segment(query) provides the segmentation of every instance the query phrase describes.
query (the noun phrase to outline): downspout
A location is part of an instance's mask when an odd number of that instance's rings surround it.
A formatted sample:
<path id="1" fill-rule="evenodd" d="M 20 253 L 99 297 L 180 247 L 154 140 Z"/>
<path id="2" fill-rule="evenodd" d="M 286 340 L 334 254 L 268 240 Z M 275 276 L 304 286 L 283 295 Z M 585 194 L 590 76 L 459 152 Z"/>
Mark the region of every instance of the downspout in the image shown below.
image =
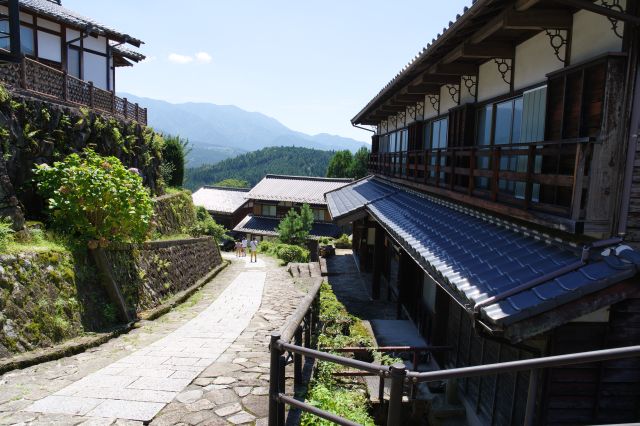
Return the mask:
<path id="1" fill-rule="evenodd" d="M 591 249 L 600 248 L 617 244 L 623 241 L 620 237 L 616 237 L 608 239 L 595 241 L 583 247 L 581 257 L 581 259 L 554 271 L 544 274 L 518 286 L 488 298 L 480 302 L 475 304 L 474 309 L 475 313 L 479 312 L 481 308 L 494 304 L 516 294 L 521 293 L 541 284 L 578 269 L 586 264 L 589 258 Z"/>

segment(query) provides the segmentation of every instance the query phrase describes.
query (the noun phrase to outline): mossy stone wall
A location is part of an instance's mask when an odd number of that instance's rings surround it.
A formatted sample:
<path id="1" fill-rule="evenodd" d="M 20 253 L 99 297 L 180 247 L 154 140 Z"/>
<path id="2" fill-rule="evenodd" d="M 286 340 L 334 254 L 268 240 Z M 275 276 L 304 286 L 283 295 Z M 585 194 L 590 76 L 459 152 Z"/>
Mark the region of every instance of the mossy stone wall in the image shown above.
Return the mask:
<path id="1" fill-rule="evenodd" d="M 52 251 L 41 253 L 0 254 L 0 359 L 15 353 L 49 346 L 80 334 L 83 330 L 82 319 L 82 309 L 77 290 L 74 265 L 72 255 L 65 252 Z"/>
<path id="2" fill-rule="evenodd" d="M 119 286 L 122 294 L 131 312 L 139 312 L 156 307 L 169 297 L 190 287 L 205 276 L 222 262 L 221 256 L 215 240 L 210 237 L 168 241 L 159 241 L 140 244 L 113 244 L 105 251 L 110 264 L 114 279 Z"/>
<path id="3" fill-rule="evenodd" d="M 177 193 L 161 196 L 154 199 L 155 227 L 156 231 L 163 235 L 169 235 L 182 233 L 186 233 L 196 223 L 196 213 L 190 192 L 186 191 L 182 191 Z"/>

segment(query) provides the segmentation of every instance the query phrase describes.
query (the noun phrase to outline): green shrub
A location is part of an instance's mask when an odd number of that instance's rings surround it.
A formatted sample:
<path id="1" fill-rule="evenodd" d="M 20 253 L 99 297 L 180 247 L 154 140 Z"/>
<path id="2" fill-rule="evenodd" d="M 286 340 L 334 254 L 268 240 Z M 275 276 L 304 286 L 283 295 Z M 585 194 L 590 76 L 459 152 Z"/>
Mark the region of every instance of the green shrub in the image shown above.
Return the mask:
<path id="1" fill-rule="evenodd" d="M 284 264 L 295 262 L 308 262 L 310 254 L 308 250 L 300 246 L 287 244 L 275 241 L 272 242 L 268 241 L 261 241 L 257 249 L 262 253 L 264 253 L 273 256 L 283 261 Z"/>
<path id="2" fill-rule="evenodd" d="M 193 236 L 204 236 L 202 235 L 213 236 L 218 243 L 229 238 L 226 228 L 215 221 L 204 207 L 198 206 L 196 209 L 196 222 L 191 228 L 189 233 Z"/>
<path id="3" fill-rule="evenodd" d="M 307 403 L 365 426 L 375 426 L 374 420 L 368 412 L 368 402 L 364 393 L 358 390 L 338 389 L 332 386 L 328 386 L 322 383 L 317 383 L 310 391 L 307 396 Z M 306 413 L 301 418 L 301 426 L 329 426 L 334 425 L 334 423 Z"/>
<path id="4" fill-rule="evenodd" d="M 14 231 L 12 227 L 12 223 L 11 219 L 7 218 L 2 218 L 0 221 L 0 253 L 6 250 L 8 245 L 13 242 L 14 236 Z"/>
<path id="5" fill-rule="evenodd" d="M 163 196 L 153 199 L 154 207 L 154 216 L 155 230 L 160 236 L 164 235 L 187 234 L 196 222 L 196 211 L 190 191 L 179 190 Z"/>
<path id="6" fill-rule="evenodd" d="M 48 198 L 48 205 L 54 224 L 60 230 L 88 242 L 91 248 L 107 245 L 109 241 L 142 241 L 147 237 L 153 213 L 153 206 L 148 189 L 143 186 L 142 179 L 138 174 L 130 172 L 116 157 L 103 157 L 87 148 L 82 154 L 71 154 L 62 161 L 49 166 L 45 164 L 36 167 L 34 171 L 39 192 Z"/>
<path id="7" fill-rule="evenodd" d="M 350 239 L 348 235 L 344 234 L 342 234 L 338 239 L 334 240 L 334 245 L 338 248 L 351 248 L 352 244 Z"/>
<path id="8" fill-rule="evenodd" d="M 167 185 L 174 187 L 181 187 L 183 183 L 185 166 L 185 158 L 189 150 L 188 146 L 189 144 L 187 140 L 183 140 L 178 136 L 164 136 L 164 145 L 162 149 L 162 159 L 161 172 L 163 179 Z"/>
<path id="9" fill-rule="evenodd" d="M 294 209 L 290 209 L 286 216 L 281 221 L 276 229 L 279 235 L 279 238 L 283 243 L 297 245 L 301 245 L 305 244 L 313 225 L 313 212 L 308 204 L 303 204 L 303 205 L 299 213 Z"/>

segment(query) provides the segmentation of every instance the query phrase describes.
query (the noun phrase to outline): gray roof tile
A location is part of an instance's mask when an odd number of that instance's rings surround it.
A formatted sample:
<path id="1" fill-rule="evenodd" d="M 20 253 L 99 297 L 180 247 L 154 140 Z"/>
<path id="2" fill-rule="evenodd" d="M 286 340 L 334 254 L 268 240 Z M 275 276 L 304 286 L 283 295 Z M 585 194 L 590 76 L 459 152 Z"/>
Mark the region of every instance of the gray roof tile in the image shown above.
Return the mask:
<path id="1" fill-rule="evenodd" d="M 275 175 L 267 175 L 246 195 L 249 199 L 273 201 L 279 201 L 325 205 L 326 203 L 324 196 L 327 192 L 338 189 L 352 182 L 352 179 L 344 179 L 313 177 L 306 177 Z"/>
<path id="2" fill-rule="evenodd" d="M 470 210 L 445 201 L 414 192 L 370 177 L 326 195 L 333 219 L 345 218 L 355 211 L 366 209 L 409 251 L 417 254 L 423 267 L 440 273 L 449 287 L 467 304 L 472 306 L 490 297 L 529 282 L 535 278 L 580 260 L 580 254 L 575 248 L 557 241 L 547 241 L 544 236 L 531 231 L 524 232 L 506 226 L 496 219 L 479 214 L 470 214 Z M 617 259 L 613 262 L 594 258 L 585 266 L 481 309 L 481 315 L 490 322 L 504 326 L 548 310 L 630 277 L 636 273 L 635 264 Z"/>
<path id="3" fill-rule="evenodd" d="M 247 202 L 246 195 L 250 189 L 242 189 L 206 186 L 201 188 L 192 194 L 193 201 L 196 206 L 201 206 L 214 213 L 232 214 L 242 207 Z"/>
<path id="4" fill-rule="evenodd" d="M 277 218 L 259 216 L 247 215 L 233 230 L 237 232 L 250 233 L 259 235 L 274 236 L 278 235 L 276 229 L 281 220 Z M 335 238 L 341 234 L 340 228 L 334 224 L 330 223 L 324 223 L 314 222 L 310 234 L 311 238 L 328 237 Z"/>

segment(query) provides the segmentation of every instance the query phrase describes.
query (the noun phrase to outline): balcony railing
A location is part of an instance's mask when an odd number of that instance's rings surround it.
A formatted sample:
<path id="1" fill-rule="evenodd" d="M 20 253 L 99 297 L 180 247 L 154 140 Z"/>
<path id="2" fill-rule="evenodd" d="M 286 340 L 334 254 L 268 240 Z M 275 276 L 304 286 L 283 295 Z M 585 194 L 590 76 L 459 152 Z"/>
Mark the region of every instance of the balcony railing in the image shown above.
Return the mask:
<path id="1" fill-rule="evenodd" d="M 94 87 L 93 83 L 84 81 L 69 75 L 64 72 L 28 58 L 24 58 L 19 63 L 6 62 L 0 63 L 0 80 L 6 84 L 32 93 L 59 101 L 79 106 L 85 106 L 125 120 L 133 120 L 145 125 L 147 124 L 147 109 L 141 107 L 136 103 L 131 103 L 124 99 L 116 96 L 113 92 Z"/>
<path id="2" fill-rule="evenodd" d="M 424 184 L 443 194 L 454 193 L 514 206 L 527 210 L 534 210 L 578 221 L 584 218 L 584 210 L 589 177 L 589 167 L 593 146 L 591 138 L 491 146 L 457 147 L 425 150 L 371 154 L 369 162 L 370 172 Z"/>

